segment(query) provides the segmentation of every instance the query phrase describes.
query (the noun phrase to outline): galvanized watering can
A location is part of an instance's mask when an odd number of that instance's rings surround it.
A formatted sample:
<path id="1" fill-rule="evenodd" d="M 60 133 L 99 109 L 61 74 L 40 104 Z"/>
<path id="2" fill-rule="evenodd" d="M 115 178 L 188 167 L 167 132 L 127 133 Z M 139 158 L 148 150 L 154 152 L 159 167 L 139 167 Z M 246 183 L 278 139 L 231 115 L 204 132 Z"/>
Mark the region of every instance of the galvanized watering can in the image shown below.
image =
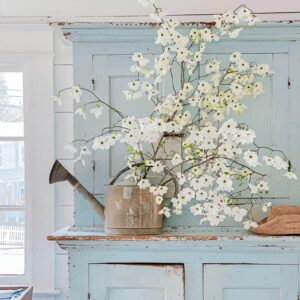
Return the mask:
<path id="1" fill-rule="evenodd" d="M 137 185 L 113 185 L 124 170 L 123 170 L 107 185 L 105 187 L 104 197 L 105 201 L 105 207 L 96 199 L 94 195 L 87 190 L 60 162 L 56 160 L 50 173 L 49 180 L 50 184 L 63 181 L 68 181 L 74 188 L 90 206 L 93 210 L 104 222 L 105 232 L 111 234 L 158 234 L 162 232 L 163 216 L 158 213 L 162 208 L 162 205 L 157 204 L 154 199 L 153 195 L 148 189 L 142 190 Z"/>

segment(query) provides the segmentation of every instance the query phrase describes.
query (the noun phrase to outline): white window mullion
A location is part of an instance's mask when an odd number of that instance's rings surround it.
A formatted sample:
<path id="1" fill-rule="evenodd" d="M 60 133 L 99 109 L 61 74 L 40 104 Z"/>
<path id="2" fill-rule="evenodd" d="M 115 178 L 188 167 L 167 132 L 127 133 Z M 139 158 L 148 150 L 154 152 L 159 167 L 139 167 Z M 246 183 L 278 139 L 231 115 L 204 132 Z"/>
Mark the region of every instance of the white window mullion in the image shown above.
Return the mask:
<path id="1" fill-rule="evenodd" d="M 3 141 L 24 141 L 24 137 L 17 136 L 1 137 L 0 135 L 0 142 Z"/>

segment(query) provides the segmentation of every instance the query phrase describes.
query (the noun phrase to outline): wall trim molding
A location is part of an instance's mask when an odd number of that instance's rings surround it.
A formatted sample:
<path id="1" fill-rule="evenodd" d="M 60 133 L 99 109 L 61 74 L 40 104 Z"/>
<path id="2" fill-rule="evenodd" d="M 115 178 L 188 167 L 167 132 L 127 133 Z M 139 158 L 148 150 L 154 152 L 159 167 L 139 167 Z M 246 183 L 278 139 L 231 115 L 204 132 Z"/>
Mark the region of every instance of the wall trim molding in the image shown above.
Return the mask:
<path id="1" fill-rule="evenodd" d="M 144 42 L 153 42 L 156 35 L 157 24 L 153 23 L 101 23 L 96 24 L 86 23 L 76 23 L 72 24 L 67 24 L 62 26 L 63 33 L 66 38 L 74 42 Z M 265 22 L 253 27 L 244 27 L 243 31 L 237 39 L 222 38 L 222 41 L 228 41 L 232 42 L 262 40 L 263 41 L 279 41 L 300 40 L 300 23 L 296 22 Z M 188 31 L 193 27 L 198 26 L 203 26 L 201 22 L 190 22 L 183 26 L 182 27 L 182 31 Z M 141 35 L 137 34 L 140 29 Z"/>

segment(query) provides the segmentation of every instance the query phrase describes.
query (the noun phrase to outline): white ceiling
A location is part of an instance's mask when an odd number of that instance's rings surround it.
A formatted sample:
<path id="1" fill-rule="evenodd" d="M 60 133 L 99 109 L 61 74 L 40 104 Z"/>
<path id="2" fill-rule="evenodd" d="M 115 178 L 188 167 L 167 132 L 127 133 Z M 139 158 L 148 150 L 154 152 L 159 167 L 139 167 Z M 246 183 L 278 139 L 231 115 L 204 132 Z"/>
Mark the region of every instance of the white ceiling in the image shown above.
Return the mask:
<path id="1" fill-rule="evenodd" d="M 0 0 L 0 16 L 1 22 L 9 21 L 17 19 L 31 20 L 36 22 L 49 21 L 107 21 L 105 22 L 114 21 L 147 21 L 145 10 L 137 4 L 137 0 Z M 287 0 L 283 1 L 275 0 L 205 0 L 158 0 L 158 6 L 162 7 L 171 15 L 201 14 L 201 16 L 188 16 L 178 17 L 182 20 L 204 20 L 211 19 L 211 16 L 202 16 L 202 14 L 208 14 L 221 13 L 227 10 L 232 10 L 244 3 L 256 13 L 266 13 L 260 16 L 261 19 L 274 20 L 300 20 L 300 0 Z"/>

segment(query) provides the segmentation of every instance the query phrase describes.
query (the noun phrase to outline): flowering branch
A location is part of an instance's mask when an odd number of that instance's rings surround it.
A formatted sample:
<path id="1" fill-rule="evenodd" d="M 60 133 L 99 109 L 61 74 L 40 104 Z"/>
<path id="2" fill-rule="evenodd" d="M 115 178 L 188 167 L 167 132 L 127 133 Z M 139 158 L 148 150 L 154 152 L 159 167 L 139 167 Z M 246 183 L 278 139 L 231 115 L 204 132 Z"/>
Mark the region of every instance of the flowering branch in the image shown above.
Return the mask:
<path id="1" fill-rule="evenodd" d="M 161 46 L 162 52 L 151 61 L 139 52 L 133 53 L 131 70 L 136 76 L 122 93 L 126 101 L 149 101 L 153 106 L 153 111 L 143 118 L 125 116 L 122 112 L 101 100 L 93 91 L 76 86 L 72 88 L 73 97 L 78 103 L 82 90 L 92 95 L 96 100 L 84 104 L 75 112 L 85 118 L 87 105 L 93 107 L 90 111 L 98 119 L 102 113 L 102 104 L 122 118 L 114 125 L 104 128 L 100 134 L 88 140 L 79 139 L 67 147 L 74 152 L 78 150 L 73 144 L 77 141 L 81 143 L 76 160 L 84 162 L 85 155 L 91 155 L 91 150 L 108 150 L 116 144 L 126 144 L 128 153 L 126 157 L 127 167 L 118 172 L 110 184 L 115 184 L 118 177 L 127 172 L 126 179 L 144 189 L 149 188 L 157 203 L 161 204 L 168 195 L 172 181 L 175 188 L 169 204 L 166 202 L 160 213 L 168 217 L 172 214 L 181 215 L 183 206 L 192 203 L 190 210 L 192 214 L 199 217 L 201 223 L 207 221 L 212 225 L 217 225 L 230 216 L 237 222 L 244 222 L 245 227 L 255 226 L 252 213 L 253 199 L 262 199 L 262 210 L 266 211 L 271 204 L 265 201 L 269 188 L 266 178 L 270 175 L 257 168 L 270 167 L 285 171 L 283 175 L 289 179 L 298 179 L 287 155 L 280 150 L 275 150 L 266 146 L 260 146 L 255 143 L 256 133 L 246 124 L 237 122 L 228 115 L 241 114 L 247 109 L 244 99 L 251 97 L 255 98 L 263 93 L 263 85 L 261 79 L 273 75 L 268 64 L 260 64 L 246 61 L 239 52 L 232 53 L 226 65 L 217 58 L 202 60 L 208 43 L 218 42 L 224 35 L 228 39 L 239 37 L 244 22 L 251 27 L 258 19 L 244 4 L 233 11 L 214 17 L 215 21 L 208 26 L 192 28 L 186 36 L 176 29 L 180 24 L 176 20 L 166 17 L 166 13 L 155 4 L 155 0 L 138 0 L 144 6 L 151 4 L 154 10 L 150 17 L 160 24 L 155 43 Z M 241 199 L 249 200 L 250 209 L 246 210 L 238 204 Z M 161 92 L 166 88 L 167 76 L 170 76 L 170 93 Z M 269 150 L 272 156 L 263 155 L 264 150 Z M 154 184 L 152 177 L 156 177 L 158 184 Z M 55 98 L 58 102 L 62 90 Z M 175 141 L 180 145 L 180 149 L 175 147 Z"/>
<path id="2" fill-rule="evenodd" d="M 102 100 L 92 91 L 86 88 L 81 87 L 77 86 L 73 86 L 71 87 L 65 88 L 59 91 L 57 95 L 54 96 L 55 100 L 59 102 L 60 101 L 59 99 L 62 93 L 66 91 L 71 91 L 73 96 L 74 100 L 79 103 L 82 92 L 80 91 L 85 91 L 92 95 L 98 101 L 93 101 L 85 103 L 83 106 L 84 107 L 96 103 L 100 103 L 104 105 L 110 109 L 110 110 L 115 112 L 122 118 L 124 118 L 125 117 L 122 112 Z"/>

